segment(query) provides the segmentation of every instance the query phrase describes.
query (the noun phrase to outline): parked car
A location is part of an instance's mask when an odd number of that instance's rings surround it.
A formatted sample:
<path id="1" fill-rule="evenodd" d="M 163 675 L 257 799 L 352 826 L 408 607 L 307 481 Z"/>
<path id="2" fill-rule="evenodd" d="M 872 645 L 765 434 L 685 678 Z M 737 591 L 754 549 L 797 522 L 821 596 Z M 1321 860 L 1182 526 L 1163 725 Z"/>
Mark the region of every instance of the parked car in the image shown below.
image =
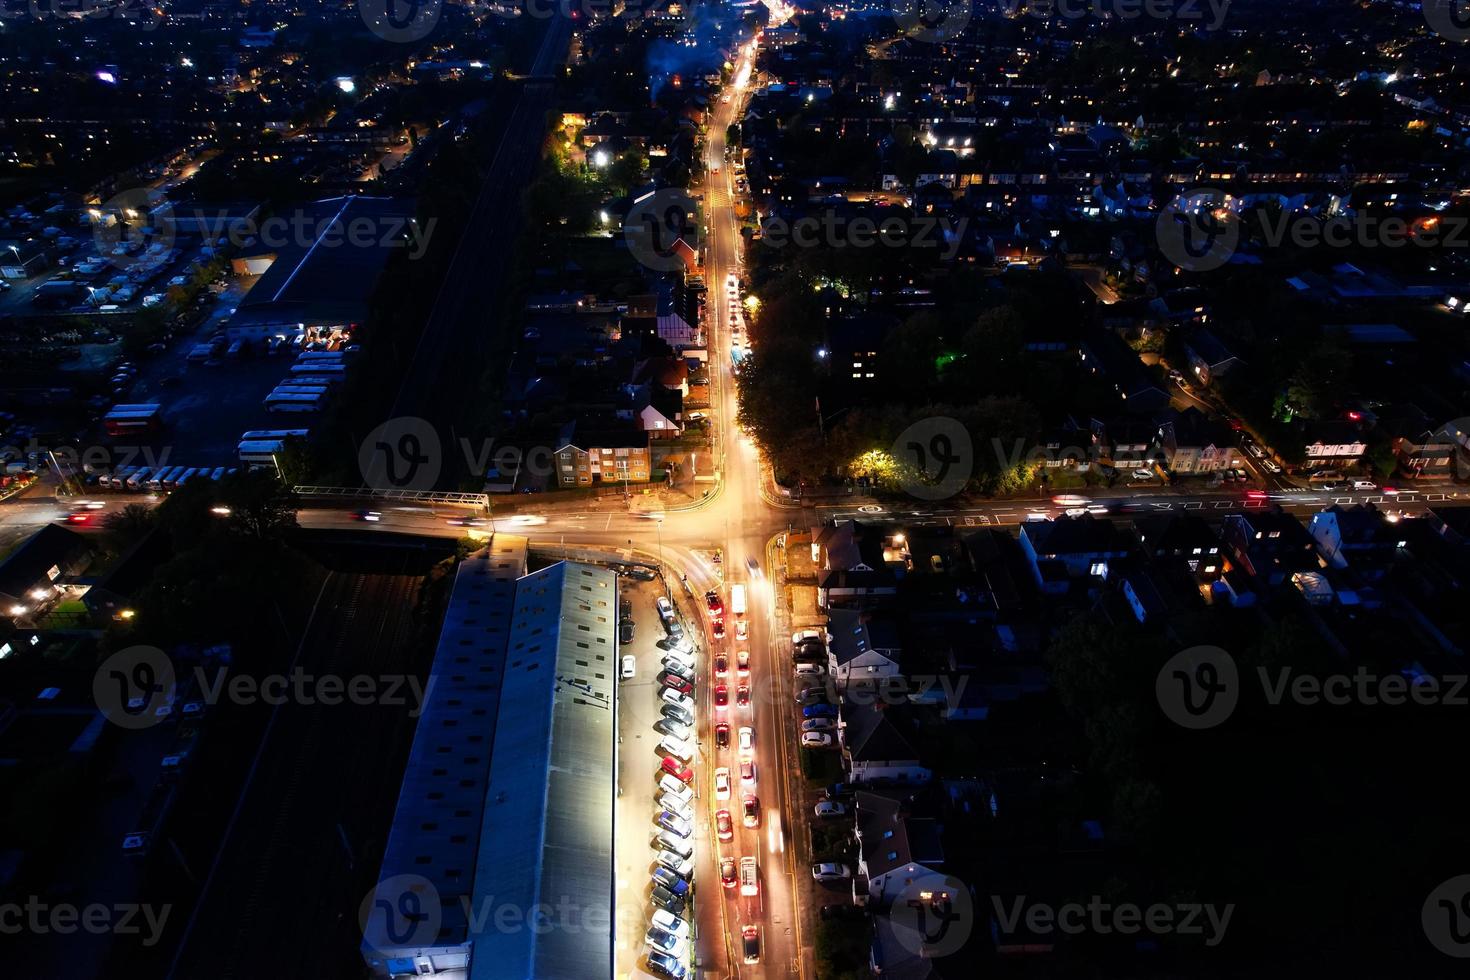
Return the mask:
<path id="1" fill-rule="evenodd" d="M 686 725 L 690 725 L 694 724 L 694 716 L 692 711 L 680 705 L 672 703 L 666 703 L 662 708 L 662 713 L 665 718 L 670 718 L 681 722 Z"/>
<path id="2" fill-rule="evenodd" d="M 814 808 L 814 816 L 821 818 L 831 818 L 840 817 L 846 814 L 847 808 L 843 803 L 824 800 L 816 804 Z"/>
<path id="3" fill-rule="evenodd" d="M 687 766 L 683 765 L 676 759 L 672 757 L 665 757 L 661 760 L 660 767 L 661 771 L 673 776 L 686 784 L 691 783 L 694 777 L 693 770 Z"/>
<path id="4" fill-rule="evenodd" d="M 660 848 L 657 853 L 655 859 L 657 864 L 670 870 L 688 880 L 692 877 L 694 864 L 691 858 L 683 857 L 672 851 Z"/>
<path id="5" fill-rule="evenodd" d="M 651 917 L 653 926 L 687 939 L 690 933 L 690 926 L 686 921 L 663 910 L 656 910 Z"/>
<path id="6" fill-rule="evenodd" d="M 680 938 L 655 926 L 650 926 L 646 933 L 646 941 L 649 947 L 658 952 L 676 955 L 683 943 Z"/>
<path id="7" fill-rule="evenodd" d="M 682 915 L 687 903 L 682 897 L 675 895 L 667 889 L 661 886 L 654 886 L 651 898 L 657 907 Z"/>
<path id="8" fill-rule="evenodd" d="M 838 713 L 836 706 L 828 704 L 814 704 L 803 707 L 803 717 L 807 719 L 816 718 L 836 718 Z"/>
<path id="9" fill-rule="evenodd" d="M 835 728 L 836 724 L 834 720 L 830 718 L 811 718 L 802 722 L 801 727 L 801 732 L 818 732 L 829 731 Z"/>
<path id="10" fill-rule="evenodd" d="M 620 664 L 620 680 L 630 680 L 635 677 L 636 669 L 636 658 L 631 654 L 622 656 Z"/>
<path id="11" fill-rule="evenodd" d="M 668 869 L 660 866 L 655 868 L 652 873 L 652 883 L 665 886 L 674 894 L 682 896 L 688 892 L 689 888 L 688 882 Z"/>
<path id="12" fill-rule="evenodd" d="M 694 673 L 694 668 L 677 657 L 667 655 L 662 661 L 665 672 L 687 680 L 692 680 Z"/>
<path id="13" fill-rule="evenodd" d="M 821 663 L 817 662 L 797 661 L 794 666 L 794 673 L 799 676 L 823 676 L 826 672 L 825 666 Z"/>
<path id="14" fill-rule="evenodd" d="M 824 732 L 804 732 L 801 736 L 801 744 L 803 748 L 828 748 L 832 746 L 833 742 L 831 734 Z"/>
<path id="15" fill-rule="evenodd" d="M 864 912 L 860 907 L 848 904 L 828 904 L 820 907 L 820 919 L 828 920 L 860 919 L 864 917 Z"/>
<path id="16" fill-rule="evenodd" d="M 654 731 L 661 735 L 670 736 L 681 739 L 687 739 L 690 733 L 688 727 L 672 719 L 662 718 L 652 726 Z"/>
<path id="17" fill-rule="evenodd" d="M 731 794 L 730 773 L 728 767 L 720 767 L 715 770 L 714 776 L 715 794 L 717 800 L 728 800 Z"/>
<path id="18" fill-rule="evenodd" d="M 693 828 L 691 823 L 670 811 L 660 811 L 656 818 L 656 822 L 660 828 L 674 833 L 683 838 L 689 838 L 692 834 Z"/>
<path id="19" fill-rule="evenodd" d="M 815 881 L 822 883 L 840 881 L 849 878 L 851 874 L 846 865 L 837 863 L 819 863 L 812 866 L 812 876 Z"/>
<path id="20" fill-rule="evenodd" d="M 678 675 L 665 670 L 659 674 L 660 683 L 666 688 L 672 689 L 683 695 L 689 695 L 693 689 L 693 683 Z"/>
<path id="21" fill-rule="evenodd" d="M 651 950 L 648 957 L 649 968 L 672 980 L 685 980 L 688 976 L 688 970 L 682 962 L 665 953 Z"/>
<path id="22" fill-rule="evenodd" d="M 733 825 L 730 810 L 722 808 L 716 811 L 716 826 L 718 839 L 722 841 L 728 841 L 733 839 Z"/>

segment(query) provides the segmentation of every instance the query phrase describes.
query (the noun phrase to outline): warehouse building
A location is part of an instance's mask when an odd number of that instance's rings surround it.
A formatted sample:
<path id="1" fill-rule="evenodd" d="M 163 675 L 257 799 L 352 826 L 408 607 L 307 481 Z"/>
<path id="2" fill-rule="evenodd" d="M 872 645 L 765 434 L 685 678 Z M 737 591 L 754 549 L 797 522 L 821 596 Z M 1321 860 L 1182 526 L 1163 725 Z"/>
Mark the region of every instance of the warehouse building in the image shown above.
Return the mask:
<path id="1" fill-rule="evenodd" d="M 612 976 L 613 831 L 616 761 L 615 714 L 617 577 L 599 566 L 563 561 L 528 574 L 526 539 L 497 535 L 489 550 L 460 564 L 432 670 L 427 705 L 418 725 L 376 891 L 364 905 L 362 955 L 376 977 L 430 976 L 456 980 Z"/>

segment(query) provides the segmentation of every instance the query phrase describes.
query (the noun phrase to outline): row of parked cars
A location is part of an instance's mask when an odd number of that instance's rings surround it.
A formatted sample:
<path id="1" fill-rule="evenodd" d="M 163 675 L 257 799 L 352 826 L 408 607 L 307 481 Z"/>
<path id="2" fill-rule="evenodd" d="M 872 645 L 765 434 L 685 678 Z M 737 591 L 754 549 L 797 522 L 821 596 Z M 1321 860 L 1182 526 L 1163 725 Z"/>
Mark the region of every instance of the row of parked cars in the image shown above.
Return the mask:
<path id="1" fill-rule="evenodd" d="M 651 877 L 652 922 L 646 933 L 648 969 L 674 980 L 685 980 L 690 974 L 691 929 L 685 916 L 690 906 L 694 868 L 693 832 L 695 823 L 692 759 L 696 740 L 693 685 L 696 657 L 692 642 L 686 637 L 669 600 L 661 595 L 655 605 L 667 635 L 656 643 L 664 653 L 659 679 L 660 719 L 653 726 L 660 739 L 657 749 L 663 754 L 656 774 L 658 782 L 653 846 L 654 866 Z"/>

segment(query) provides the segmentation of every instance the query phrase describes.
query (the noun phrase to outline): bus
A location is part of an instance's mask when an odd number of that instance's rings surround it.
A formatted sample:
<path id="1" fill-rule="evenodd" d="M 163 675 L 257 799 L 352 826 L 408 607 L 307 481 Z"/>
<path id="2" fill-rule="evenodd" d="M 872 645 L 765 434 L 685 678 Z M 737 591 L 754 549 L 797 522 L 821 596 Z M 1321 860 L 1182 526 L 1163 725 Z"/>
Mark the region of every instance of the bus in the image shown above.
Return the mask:
<path id="1" fill-rule="evenodd" d="M 733 613 L 737 616 L 744 615 L 747 607 L 746 602 L 746 586 L 743 584 L 734 584 L 731 588 L 731 605 Z"/>
<path id="2" fill-rule="evenodd" d="M 242 434 L 240 441 L 283 440 L 289 438 L 297 438 L 306 439 L 309 433 L 309 429 L 294 429 L 290 430 L 248 430 Z"/>
<path id="3" fill-rule="evenodd" d="M 264 405 L 268 412 L 315 412 L 321 409 L 324 398 L 323 392 L 289 392 L 274 392 L 265 399 Z"/>
<path id="4" fill-rule="evenodd" d="M 273 440 L 259 440 L 243 441 L 238 445 L 237 450 L 239 461 L 248 467 L 270 466 L 274 465 L 274 457 L 284 449 L 283 440 L 275 439 Z"/>
<path id="5" fill-rule="evenodd" d="M 161 425 L 161 406 L 157 404 L 120 404 L 112 408 L 104 417 L 104 427 L 108 435 L 115 436 L 156 432 Z"/>
<path id="6" fill-rule="evenodd" d="M 346 365 L 341 362 L 313 362 L 293 364 L 289 371 L 293 375 L 309 375 L 342 378 L 346 372 Z"/>

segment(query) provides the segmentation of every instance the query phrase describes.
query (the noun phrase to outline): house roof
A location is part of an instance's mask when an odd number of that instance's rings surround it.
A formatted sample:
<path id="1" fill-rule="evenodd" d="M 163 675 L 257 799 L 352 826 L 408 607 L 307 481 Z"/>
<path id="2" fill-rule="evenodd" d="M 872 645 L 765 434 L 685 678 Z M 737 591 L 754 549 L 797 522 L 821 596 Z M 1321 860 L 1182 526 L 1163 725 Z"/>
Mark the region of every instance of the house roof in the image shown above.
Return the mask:
<path id="1" fill-rule="evenodd" d="M 92 544 L 81 535 L 59 524 L 46 524 L 0 564 L 0 594 L 18 599 L 47 578 L 51 567 L 70 563 L 92 548 Z"/>
<path id="2" fill-rule="evenodd" d="M 1220 542 L 1208 524 L 1196 514 L 1170 511 L 1139 516 L 1133 519 L 1132 524 L 1146 552 L 1151 554 L 1178 553 L 1190 555 L 1195 547 L 1207 550 L 1212 547 L 1219 547 Z"/>
<path id="3" fill-rule="evenodd" d="M 855 795 L 857 829 L 861 837 L 862 851 L 870 879 L 911 863 L 919 863 L 933 870 L 943 864 L 945 856 L 942 840 L 942 825 L 933 817 L 913 815 L 912 805 L 907 798 L 874 791 L 858 790 Z"/>
<path id="4" fill-rule="evenodd" d="M 1110 520 L 1099 520 L 1089 515 L 1075 518 L 1062 516 L 1052 521 L 1027 522 L 1020 533 L 1030 541 L 1037 555 L 1048 556 L 1075 554 L 1124 553 L 1127 549 L 1126 539 Z"/>
<path id="5" fill-rule="evenodd" d="M 865 610 L 835 608 L 830 611 L 828 630 L 831 635 L 828 647 L 830 654 L 839 666 L 848 664 L 864 654 L 879 648 L 892 649 L 898 645 L 897 629 L 887 617 L 874 618 L 873 614 Z"/>
<path id="6" fill-rule="evenodd" d="M 902 717 L 902 707 L 881 705 L 873 703 L 860 705 L 849 703 L 842 704 L 840 711 L 845 730 L 843 735 L 844 743 L 850 756 L 857 761 L 883 761 L 916 760 L 920 757 L 918 751 L 890 714 L 898 711 Z"/>

